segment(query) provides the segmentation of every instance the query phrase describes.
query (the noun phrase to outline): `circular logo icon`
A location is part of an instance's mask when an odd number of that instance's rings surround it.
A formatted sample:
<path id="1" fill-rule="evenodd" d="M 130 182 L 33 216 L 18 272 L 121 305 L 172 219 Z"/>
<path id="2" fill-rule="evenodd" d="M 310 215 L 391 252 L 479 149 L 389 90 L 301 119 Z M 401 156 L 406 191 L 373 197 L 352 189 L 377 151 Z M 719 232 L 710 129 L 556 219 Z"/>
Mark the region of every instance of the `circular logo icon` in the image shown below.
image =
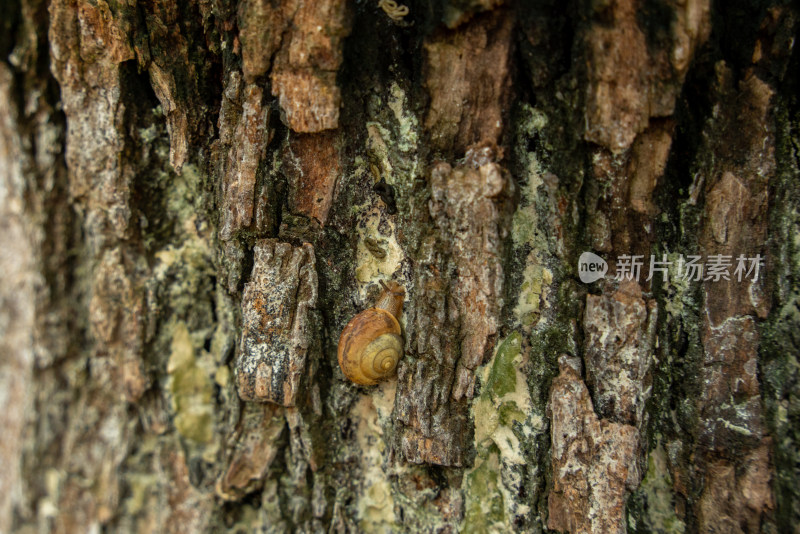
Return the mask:
<path id="1" fill-rule="evenodd" d="M 578 272 L 580 280 L 585 283 L 591 283 L 604 277 L 608 270 L 608 264 L 604 259 L 591 252 L 585 252 L 580 255 L 578 266 Z"/>

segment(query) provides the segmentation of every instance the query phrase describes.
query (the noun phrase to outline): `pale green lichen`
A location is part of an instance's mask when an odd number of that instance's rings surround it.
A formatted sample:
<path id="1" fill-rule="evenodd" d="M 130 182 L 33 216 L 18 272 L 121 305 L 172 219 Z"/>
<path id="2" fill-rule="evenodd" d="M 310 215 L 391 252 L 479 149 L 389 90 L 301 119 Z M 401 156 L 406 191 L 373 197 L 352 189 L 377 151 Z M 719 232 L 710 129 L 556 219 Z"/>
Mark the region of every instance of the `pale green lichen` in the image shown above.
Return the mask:
<path id="1" fill-rule="evenodd" d="M 181 221 L 185 230 L 191 234 L 198 232 L 187 227 L 191 223 L 195 223 L 201 208 L 204 201 L 203 196 L 197 193 L 202 190 L 204 176 L 194 164 L 185 164 L 180 175 L 171 175 L 167 199 L 167 209 L 169 217 L 177 221 Z"/>
<path id="2" fill-rule="evenodd" d="M 58 504 L 60 500 L 62 485 L 66 476 L 65 472 L 58 469 L 50 468 L 45 472 L 44 481 L 45 495 L 38 500 L 37 505 L 39 509 L 39 513 L 42 518 L 55 518 L 58 514 Z"/>
<path id="3" fill-rule="evenodd" d="M 467 500 L 463 525 L 461 531 L 466 534 L 481 533 L 508 532 L 512 530 L 506 519 L 503 495 L 499 490 L 500 480 L 500 467 L 497 449 L 491 449 L 480 463 L 465 476 L 465 489 Z"/>
<path id="4" fill-rule="evenodd" d="M 214 382 L 219 386 L 223 388 L 227 386 L 230 382 L 231 376 L 230 368 L 224 365 L 217 368 L 214 378 Z"/>
<path id="5" fill-rule="evenodd" d="M 211 233 L 207 223 L 198 217 L 205 199 L 197 192 L 202 190 L 203 176 L 193 164 L 186 164 L 180 176 L 172 175 L 165 185 L 164 195 L 165 199 L 166 218 L 171 221 L 180 221 L 180 226 L 173 228 L 176 239 L 154 252 L 155 262 L 149 284 L 151 293 L 158 296 L 160 307 L 169 309 L 175 317 L 185 318 L 195 346 L 202 346 L 207 338 L 211 337 L 213 328 L 218 328 L 215 322 L 212 301 L 214 297 L 213 277 L 217 274 L 212 258 Z M 170 339 L 161 339 L 162 344 L 171 343 Z"/>
<path id="6" fill-rule="evenodd" d="M 359 459 L 360 467 L 363 472 L 363 480 L 368 482 L 359 494 L 359 498 L 356 506 L 360 528 L 366 532 L 393 532 L 397 529 L 392 486 L 387 473 L 383 469 L 386 447 L 384 436 L 387 429 L 391 427 L 391 415 L 396 389 L 396 381 L 387 381 L 371 391 L 371 395 L 361 397 L 352 409 L 351 418 L 357 422 L 356 438 L 361 452 Z"/>
<path id="7" fill-rule="evenodd" d="M 681 254 L 677 253 L 669 253 L 666 260 L 670 262 L 668 268 L 667 279 L 663 280 L 662 286 L 665 293 L 669 298 L 663 299 L 663 307 L 666 312 L 674 317 L 680 317 L 686 307 L 694 305 L 694 298 L 692 294 L 692 284 L 697 282 L 690 281 L 687 276 L 685 263 L 688 258 L 684 257 L 683 264 L 680 263 Z"/>
<path id="8" fill-rule="evenodd" d="M 128 486 L 129 495 L 125 502 L 126 514 L 135 515 L 145 511 L 154 492 L 162 481 L 162 476 L 155 473 L 129 473 L 126 479 Z"/>
<path id="9" fill-rule="evenodd" d="M 392 84 L 386 108 L 380 103 L 375 104 L 381 110 L 380 119 L 367 122 L 367 150 L 380 175 L 387 183 L 398 188 L 398 192 L 411 191 L 415 178 L 421 173 L 419 154 L 419 121 L 416 115 L 408 110 L 406 92 L 397 84 Z"/>
<path id="10" fill-rule="evenodd" d="M 523 337 L 517 332 L 512 332 L 498 347 L 493 358 L 481 369 L 481 375 L 484 386 L 473 407 L 476 447 L 488 448 L 493 444 L 500 449 L 502 460 L 509 463 L 522 464 L 524 460 L 520 453 L 519 438 L 514 430 L 517 425 L 524 435 L 529 435 L 531 431 L 543 427 L 543 420 L 531 410 L 531 400 L 526 381 L 526 374 L 523 369 L 525 358 L 521 351 Z"/>
<path id="11" fill-rule="evenodd" d="M 397 529 L 391 486 L 387 479 L 383 478 L 370 484 L 360 498 L 358 504 L 359 511 L 358 516 L 360 520 L 359 525 L 364 532 L 393 532 Z"/>
<path id="12" fill-rule="evenodd" d="M 152 123 L 147 127 L 138 129 L 138 134 L 140 139 L 146 144 L 150 144 L 157 140 L 161 134 L 158 127 L 157 123 Z"/>
<path id="13" fill-rule="evenodd" d="M 499 399 L 510 393 L 513 393 L 516 389 L 517 382 L 516 377 L 516 371 L 514 363 L 520 355 L 521 347 L 521 335 L 516 332 L 512 332 L 499 346 L 493 359 L 492 364 L 489 368 L 489 372 L 484 391 L 485 395 L 481 395 L 481 397 L 486 397 L 490 396 L 494 399 Z"/>
<path id="14" fill-rule="evenodd" d="M 510 521 L 515 517 L 529 512 L 529 505 L 516 500 L 517 491 L 507 487 L 507 483 L 518 485 L 522 483 L 522 478 L 517 469 L 526 464 L 521 441 L 544 428 L 544 420 L 532 407 L 524 370 L 526 363 L 522 350 L 522 334 L 513 331 L 498 347 L 493 358 L 477 372 L 483 384 L 481 393 L 472 406 L 477 457 L 473 468 L 467 471 L 464 485 L 466 508 L 464 523 L 464 532 L 503 532 L 511 529 Z"/>
<path id="15" fill-rule="evenodd" d="M 749 429 L 745 427 L 740 425 L 736 425 L 725 419 L 721 418 L 715 419 L 722 424 L 725 428 L 731 431 L 748 437 L 753 435 L 753 432 Z"/>
<path id="16" fill-rule="evenodd" d="M 549 122 L 548 117 L 544 112 L 525 103 L 520 106 L 520 112 L 519 119 L 516 123 L 518 133 L 528 138 L 531 138 L 538 134 L 543 133 Z"/>
<path id="17" fill-rule="evenodd" d="M 268 515 L 264 513 L 263 508 L 256 508 L 248 504 L 244 504 L 237 509 L 237 530 L 232 531 L 237 533 L 267 532 L 271 528 L 275 528 L 275 521 L 270 519 Z"/>
<path id="18" fill-rule="evenodd" d="M 199 215 L 206 212 L 205 176 L 195 164 L 187 163 L 180 175 L 164 170 L 156 170 L 147 185 L 158 191 L 161 202 L 153 213 L 153 221 L 145 227 L 143 238 L 148 248 L 152 248 L 155 261 L 147 285 L 148 300 L 155 309 L 153 316 L 158 317 L 166 311 L 169 319 L 157 327 L 153 353 L 157 355 L 156 363 L 167 367 L 167 391 L 175 428 L 179 434 L 199 448 L 197 452 L 214 462 L 217 445 L 213 443 L 215 418 L 214 382 L 226 383 L 225 370 L 220 370 L 218 360 L 202 347 L 218 327 L 215 318 L 213 277 L 217 274 L 213 261 L 210 225 Z M 166 147 L 166 143 L 156 143 L 156 153 L 164 162 L 168 156 L 166 150 L 159 152 L 159 147 Z M 139 132 L 144 141 L 156 134 L 151 127 Z"/>
<path id="19" fill-rule="evenodd" d="M 360 285 L 361 297 L 366 297 L 365 291 L 368 286 L 382 280 L 388 280 L 400 268 L 400 264 L 404 257 L 404 253 L 396 239 L 395 224 L 391 219 L 383 218 L 380 210 L 376 207 L 371 208 L 361 207 L 361 219 L 356 226 L 359 239 L 356 254 L 356 278 Z M 385 254 L 382 258 L 371 250 L 366 240 L 370 240 L 378 246 Z M 378 232 L 382 221 L 385 226 L 384 233 Z"/>
<path id="20" fill-rule="evenodd" d="M 177 430 L 185 438 L 201 443 L 210 443 L 213 436 L 214 413 L 212 376 L 216 373 L 216 366 L 208 353 L 197 349 L 184 322 L 180 322 L 172 325 L 172 336 L 171 351 L 167 367 L 168 378 L 168 390 L 171 394 L 172 408 L 175 414 L 174 423 Z M 203 353 L 198 359 L 197 355 L 198 351 Z"/>
<path id="21" fill-rule="evenodd" d="M 523 279 L 518 300 L 514 312 L 517 318 L 523 326 L 529 326 L 535 323 L 542 309 L 546 304 L 547 291 L 553 280 L 552 272 L 542 265 L 536 262 L 535 254 L 533 252 L 529 254 L 526 266 L 523 272 Z"/>
<path id="22" fill-rule="evenodd" d="M 193 340 L 196 345 L 202 346 L 205 340 L 211 336 L 215 327 L 211 303 L 212 293 L 211 277 L 215 274 L 209 255 L 206 241 L 195 236 L 188 237 L 179 249 L 170 244 L 155 254 L 156 262 L 150 282 L 153 292 L 161 292 L 162 305 L 172 310 L 175 316 L 185 318 L 189 321 Z"/>
<path id="23" fill-rule="evenodd" d="M 521 193 L 521 202 L 513 216 L 511 233 L 515 249 L 530 247 L 522 274 L 522 282 L 514 314 L 519 323 L 526 327 L 534 326 L 547 304 L 547 293 L 553 281 L 553 273 L 545 266 L 543 258 L 547 257 L 554 245 L 550 240 L 545 230 L 550 223 L 548 218 L 552 216 L 552 203 L 546 192 L 547 185 L 545 181 L 546 169 L 535 152 L 519 149 L 517 154 L 525 168 Z M 549 119 L 544 113 L 527 105 L 521 106 L 517 135 L 524 139 L 543 135 Z"/>
<path id="24" fill-rule="evenodd" d="M 395 145 L 401 152 L 410 152 L 416 150 L 417 147 L 419 126 L 417 117 L 413 114 L 406 111 L 406 94 L 399 85 L 393 83 L 390 89 L 390 97 L 388 103 L 389 108 L 391 109 L 397 122 L 398 138 Z"/>
<path id="25" fill-rule="evenodd" d="M 681 534 L 685 531 L 685 525 L 677 516 L 674 506 L 674 494 L 668 464 L 667 455 L 659 440 L 657 447 L 649 453 L 647 460 L 648 469 L 639 490 L 645 497 L 647 505 L 643 507 L 642 515 L 640 519 L 649 532 L 666 534 L 670 533 Z"/>
<path id="26" fill-rule="evenodd" d="M 531 153 L 527 157 L 528 161 L 525 176 L 527 182 L 522 189 L 523 202 L 514 213 L 512 221 L 512 236 L 516 247 L 528 244 L 538 248 L 542 245 L 545 250 L 547 244 L 544 236 L 541 232 L 542 226 L 537 209 L 538 189 L 544 182 L 543 178 L 544 170 L 535 155 Z"/>
<path id="27" fill-rule="evenodd" d="M 390 139 L 391 135 L 390 131 L 380 123 L 375 121 L 371 121 L 366 124 L 368 133 L 367 142 L 369 151 L 377 163 L 380 175 L 390 184 L 394 184 L 393 169 L 390 159 L 390 152 L 385 139 Z M 375 179 L 377 182 L 378 178 L 376 175 Z"/>

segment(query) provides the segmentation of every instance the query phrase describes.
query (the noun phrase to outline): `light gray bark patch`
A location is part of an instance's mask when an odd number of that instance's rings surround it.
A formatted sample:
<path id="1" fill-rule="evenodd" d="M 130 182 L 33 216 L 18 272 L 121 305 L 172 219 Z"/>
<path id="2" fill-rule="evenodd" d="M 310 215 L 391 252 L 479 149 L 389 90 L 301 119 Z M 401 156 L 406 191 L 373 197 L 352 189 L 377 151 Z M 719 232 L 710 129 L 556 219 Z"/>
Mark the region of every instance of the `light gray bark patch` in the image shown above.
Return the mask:
<path id="1" fill-rule="evenodd" d="M 242 303 L 243 327 L 235 371 L 238 391 L 241 398 L 247 401 L 271 402 L 287 406 L 295 406 L 302 386 L 309 354 L 316 351 L 314 320 L 312 313 L 317 301 L 317 277 L 313 247 L 309 243 L 298 247 L 272 239 L 264 239 L 257 243 L 254 250 L 254 265 L 250 281 L 245 286 Z"/>
<path id="2" fill-rule="evenodd" d="M 651 379 L 649 375 L 652 362 L 652 349 L 657 311 L 656 302 L 652 300 L 645 301 L 640 288 L 635 281 L 623 282 L 618 290 L 609 296 L 587 295 L 586 310 L 584 317 L 585 340 L 584 345 L 588 384 L 593 388 L 595 410 L 602 416 L 614 421 L 629 424 L 639 428 L 643 419 L 645 404 L 651 393 Z"/>

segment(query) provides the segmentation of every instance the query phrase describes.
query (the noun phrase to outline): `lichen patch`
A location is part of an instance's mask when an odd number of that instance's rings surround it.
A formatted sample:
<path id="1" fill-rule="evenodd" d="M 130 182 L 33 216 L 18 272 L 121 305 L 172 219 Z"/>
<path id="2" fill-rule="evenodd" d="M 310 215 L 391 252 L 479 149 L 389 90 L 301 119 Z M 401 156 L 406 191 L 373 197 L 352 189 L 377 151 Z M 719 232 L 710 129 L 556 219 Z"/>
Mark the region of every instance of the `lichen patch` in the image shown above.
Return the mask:
<path id="1" fill-rule="evenodd" d="M 196 356 L 196 350 L 186 324 L 182 322 L 173 325 L 171 351 L 167 366 L 167 372 L 169 376 L 168 388 L 172 396 L 172 407 L 175 413 L 174 422 L 177 431 L 186 438 L 199 443 L 208 443 L 212 441 L 214 420 L 213 409 L 213 386 L 212 377 L 216 368 L 210 356 L 206 353 L 205 358 Z"/>
<path id="2" fill-rule="evenodd" d="M 514 497 L 522 483 L 522 477 L 519 469 L 526 464 L 521 439 L 531 436 L 534 431 L 543 427 L 543 419 L 533 410 L 524 370 L 527 358 L 522 349 L 522 335 L 518 332 L 513 332 L 499 344 L 492 359 L 479 369 L 478 374 L 483 385 L 481 391 L 472 408 L 476 453 L 475 466 L 468 471 L 464 479 L 465 508 L 464 532 L 504 532 L 513 530 L 511 523 L 513 518 L 529 513 L 530 506 L 520 503 Z"/>
<path id="3" fill-rule="evenodd" d="M 397 122 L 399 137 L 396 142 L 396 146 L 403 152 L 407 152 L 415 150 L 417 146 L 419 125 L 417 117 L 413 114 L 406 111 L 406 95 L 404 90 L 394 82 L 390 89 L 390 97 L 387 104 L 392 111 Z"/>
<path id="4" fill-rule="evenodd" d="M 400 268 L 400 264 L 404 257 L 404 253 L 396 239 L 395 223 L 389 218 L 383 217 L 381 211 L 377 206 L 364 211 L 361 219 L 357 225 L 358 241 L 356 256 L 356 278 L 359 283 L 359 291 L 362 298 L 366 300 L 367 296 L 366 291 L 370 284 L 376 283 L 380 280 L 388 280 Z M 375 252 L 381 249 L 385 254 Z"/>
<path id="5" fill-rule="evenodd" d="M 386 407 L 393 402 L 395 386 L 377 387 L 370 396 L 362 396 L 354 406 L 351 412 L 351 418 L 357 422 L 356 438 L 360 451 L 359 462 L 363 475 L 362 479 L 364 486 L 358 493 L 357 513 L 360 528 L 364 531 L 375 532 L 390 532 L 396 527 L 391 485 L 387 474 L 383 469 L 386 446 L 384 440 L 382 423 L 387 417 Z"/>

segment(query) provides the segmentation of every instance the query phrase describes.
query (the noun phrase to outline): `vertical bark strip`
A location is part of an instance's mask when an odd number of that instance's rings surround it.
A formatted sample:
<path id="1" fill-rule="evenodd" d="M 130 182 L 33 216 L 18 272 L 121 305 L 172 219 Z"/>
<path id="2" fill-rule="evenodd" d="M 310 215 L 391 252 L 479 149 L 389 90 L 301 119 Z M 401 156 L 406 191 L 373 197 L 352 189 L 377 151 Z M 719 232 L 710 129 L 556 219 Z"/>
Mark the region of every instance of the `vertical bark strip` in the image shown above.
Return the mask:
<path id="1" fill-rule="evenodd" d="M 706 312 L 702 323 L 703 362 L 701 373 L 703 392 L 698 400 L 700 419 L 698 451 L 708 459 L 707 475 L 699 504 L 699 528 L 705 531 L 721 525 L 746 525 L 748 530 L 755 531 L 774 507 L 773 491 L 770 484 L 771 440 L 766 434 L 758 376 L 758 355 L 760 340 L 755 321 L 769 314 L 770 302 L 764 291 L 764 277 L 752 275 L 740 281 L 738 276 L 717 279 L 707 272 L 703 290 Z M 766 257 L 768 181 L 775 171 L 773 126 L 769 116 L 773 91 L 755 75 L 741 81 L 738 88 L 730 87 L 727 72 L 722 71 L 720 96 L 723 101 L 730 99 L 734 112 L 727 121 L 714 121 L 709 127 L 717 131 L 736 132 L 741 144 L 733 147 L 712 144 L 707 148 L 716 156 L 713 166 L 704 168 L 698 179 L 703 181 L 706 208 L 701 222 L 700 247 L 705 254 L 728 257 L 735 263 L 740 256 L 747 258 Z M 739 472 L 735 474 L 731 462 L 741 460 Z M 729 136 L 721 132 L 716 138 Z"/>
<path id="2" fill-rule="evenodd" d="M 15 506 L 19 506 L 22 499 L 23 475 L 22 455 L 27 414 L 31 411 L 33 400 L 29 385 L 33 375 L 34 361 L 34 348 L 31 334 L 34 329 L 35 297 L 35 248 L 24 210 L 24 190 L 23 155 L 15 111 L 8 105 L 12 98 L 12 74 L 5 65 L 0 65 L 0 170 L 0 261 L 5 279 L 0 292 L 0 350 L 3 356 L 0 366 L 0 400 L 5 408 L 0 417 L 4 437 L 0 442 L 0 456 L 5 460 L 0 470 L 0 483 L 4 489 L 0 498 L 0 530 L 10 529 Z"/>
<path id="3" fill-rule="evenodd" d="M 230 151 L 224 163 L 225 174 L 223 180 L 223 217 L 219 236 L 224 240 L 228 240 L 238 232 L 252 225 L 256 201 L 256 174 L 263 159 L 269 136 L 268 121 L 269 116 L 268 109 L 263 104 L 263 90 L 255 84 L 248 84 L 242 87 L 241 77 L 235 72 L 231 77 L 224 96 L 228 102 L 223 103 L 225 118 L 220 113 L 220 128 L 229 128 L 233 131 L 221 132 L 230 144 L 226 147 Z M 228 105 L 234 106 L 239 100 L 242 105 L 231 110 L 226 109 Z"/>
<path id="4" fill-rule="evenodd" d="M 340 90 L 336 83 L 336 73 L 342 61 L 342 40 L 349 32 L 346 3 L 342 0 L 324 0 L 317 2 L 294 2 L 291 23 L 287 25 L 282 45 L 277 52 L 271 75 L 272 93 L 276 96 L 291 129 L 299 133 L 311 133 L 337 128 L 341 101 Z"/>
<path id="5" fill-rule="evenodd" d="M 413 2 L 323 0 L 118 0 L 15 0 L 0 3 L 0 397 L 0 532 L 784 532 L 800 522 L 800 384 L 797 360 L 800 290 L 800 217 L 798 8 L 787 2 L 611 1 L 571 3 L 480 0 Z M 403 354 L 395 376 L 373 387 L 348 382 L 336 359 L 339 333 L 391 280 L 404 287 Z M 678 259 L 694 255 L 729 266 L 725 276 L 708 267 L 698 279 L 684 279 Z M 584 284 L 577 261 L 587 251 L 608 261 L 606 277 Z M 615 277 L 625 255 L 643 258 L 638 279 Z M 761 258 L 757 280 L 748 262 Z"/>
<path id="6" fill-rule="evenodd" d="M 399 446 L 406 459 L 416 463 L 427 462 L 444 465 L 462 465 L 469 446 L 469 434 L 462 431 L 466 423 L 467 400 L 474 395 L 474 371 L 482 362 L 497 334 L 504 278 L 500 257 L 505 235 L 508 184 L 498 160 L 502 159 L 502 150 L 498 148 L 504 124 L 504 107 L 509 99 L 510 75 L 511 21 L 509 11 L 499 10 L 426 41 L 425 85 L 433 103 L 424 123 L 432 146 L 450 154 L 463 155 L 470 164 L 454 167 L 444 162 L 432 162 L 429 170 L 431 198 L 428 208 L 435 230 L 424 237 L 423 252 L 415 277 L 420 283 L 415 289 L 414 324 L 409 333 L 417 339 L 408 352 L 415 358 L 400 365 L 396 412 L 403 428 Z M 465 46 L 471 47 L 469 55 L 462 52 Z"/>
<path id="7" fill-rule="evenodd" d="M 466 424 L 465 401 L 474 395 L 475 371 L 497 333 L 500 299 L 503 275 L 499 259 L 501 243 L 500 212 L 495 202 L 507 185 L 500 167 L 492 162 L 478 168 L 452 168 L 446 163 L 437 164 L 431 172 L 432 197 L 429 208 L 438 232 L 426 246 L 439 252 L 421 266 L 419 279 L 423 282 L 416 300 L 425 305 L 416 309 L 414 331 L 420 333 L 416 344 L 409 347 L 416 360 L 404 363 L 399 373 L 396 411 L 405 428 L 401 438 L 401 447 L 405 458 L 416 463 L 428 462 L 444 465 L 461 465 L 468 443 L 462 427 Z M 453 272 L 455 276 L 449 283 L 440 273 Z"/>
<path id="8" fill-rule="evenodd" d="M 313 249 L 309 244 L 295 248 L 288 244 L 262 240 L 255 245 L 253 273 L 243 292 L 243 331 L 235 371 L 239 395 L 244 400 L 276 403 L 285 406 L 294 406 L 306 384 L 301 383 L 315 362 L 316 354 L 313 310 L 316 306 L 317 279 Z"/>
<path id="9" fill-rule="evenodd" d="M 598 418 L 594 412 L 588 390 L 580 377 L 580 363 L 565 356 L 559 361 L 560 375 L 554 380 L 551 391 L 550 406 L 552 420 L 552 452 L 554 472 L 558 473 L 548 503 L 548 528 L 567 532 L 605 532 L 614 533 L 626 531 L 624 519 L 626 492 L 635 488 L 641 479 L 636 458 L 640 444 L 636 427 Z"/>

